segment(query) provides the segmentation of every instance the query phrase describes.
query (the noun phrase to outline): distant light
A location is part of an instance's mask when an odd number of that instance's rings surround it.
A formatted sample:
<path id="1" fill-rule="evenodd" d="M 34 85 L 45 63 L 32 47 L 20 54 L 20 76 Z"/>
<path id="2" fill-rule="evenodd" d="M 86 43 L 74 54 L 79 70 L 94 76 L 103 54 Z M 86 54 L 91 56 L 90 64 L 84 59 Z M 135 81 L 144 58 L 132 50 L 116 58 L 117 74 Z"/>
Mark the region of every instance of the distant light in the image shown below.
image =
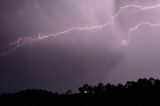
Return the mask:
<path id="1" fill-rule="evenodd" d="M 85 91 L 84 91 L 85 94 L 89 92 Z"/>

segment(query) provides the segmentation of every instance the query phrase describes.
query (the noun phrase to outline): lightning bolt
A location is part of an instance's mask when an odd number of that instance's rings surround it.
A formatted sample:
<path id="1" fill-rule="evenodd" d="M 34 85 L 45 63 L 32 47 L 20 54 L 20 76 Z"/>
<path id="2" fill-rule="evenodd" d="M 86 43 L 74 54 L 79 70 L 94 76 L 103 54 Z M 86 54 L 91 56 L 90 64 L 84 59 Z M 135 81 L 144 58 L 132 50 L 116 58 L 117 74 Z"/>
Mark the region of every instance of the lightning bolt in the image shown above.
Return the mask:
<path id="1" fill-rule="evenodd" d="M 159 27 L 160 27 L 160 23 L 156 24 L 153 24 L 149 22 L 142 22 L 138 23 L 135 27 L 129 29 L 128 36 L 128 40 L 123 40 L 121 41 L 123 45 L 127 46 L 127 44 L 131 41 L 131 37 L 132 33 L 133 32 L 139 29 L 141 26 L 146 25 L 147 25 L 151 27 L 156 27 L 154 28 Z"/>
<path id="2" fill-rule="evenodd" d="M 134 5 L 130 4 L 132 5 L 128 5 L 121 7 L 120 7 L 119 11 L 114 15 L 111 17 L 111 21 L 108 22 L 102 25 L 97 26 L 85 27 L 81 27 L 71 28 L 64 31 L 53 34 L 43 35 L 40 34 L 36 37 L 32 37 L 20 38 L 16 41 L 9 44 L 5 46 L 0 49 L 0 57 L 4 57 L 5 56 L 10 55 L 14 52 L 19 48 L 24 46 L 26 44 L 30 42 L 38 41 L 41 40 L 46 39 L 52 37 L 53 37 L 53 38 L 57 36 L 64 35 L 70 32 L 75 31 L 89 30 L 102 29 L 102 28 L 110 26 L 116 23 L 116 20 L 125 9 L 132 8 L 136 8 L 140 10 L 138 12 L 146 10 L 153 9 L 160 7 L 160 4 L 152 6 L 147 6 L 143 7 L 138 5 Z M 159 27 L 160 25 L 160 24 L 153 24 L 149 22 L 142 22 L 138 23 L 135 27 L 129 29 L 128 34 L 128 40 L 123 40 L 121 41 L 124 46 L 127 46 L 128 44 L 131 40 L 131 33 L 134 31 L 138 30 L 140 26 L 144 25 L 148 25 L 152 27 Z"/>

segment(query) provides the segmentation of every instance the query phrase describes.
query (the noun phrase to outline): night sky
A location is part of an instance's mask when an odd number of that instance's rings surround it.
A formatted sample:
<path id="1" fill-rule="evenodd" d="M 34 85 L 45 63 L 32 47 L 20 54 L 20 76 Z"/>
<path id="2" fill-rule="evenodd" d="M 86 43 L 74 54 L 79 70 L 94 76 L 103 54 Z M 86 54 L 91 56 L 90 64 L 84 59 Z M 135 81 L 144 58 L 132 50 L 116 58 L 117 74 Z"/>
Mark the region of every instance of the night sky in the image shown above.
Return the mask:
<path id="1" fill-rule="evenodd" d="M 160 74 L 160 14 L 160 0 L 0 0 L 0 93 L 5 92 L 12 92 L 27 89 L 44 89 L 54 91 L 63 92 L 72 89 L 74 90 L 85 83 L 94 85 L 100 82 L 105 83 L 123 83 L 129 80 L 136 80 L 139 78 L 151 78 L 149 77 L 159 78 Z"/>

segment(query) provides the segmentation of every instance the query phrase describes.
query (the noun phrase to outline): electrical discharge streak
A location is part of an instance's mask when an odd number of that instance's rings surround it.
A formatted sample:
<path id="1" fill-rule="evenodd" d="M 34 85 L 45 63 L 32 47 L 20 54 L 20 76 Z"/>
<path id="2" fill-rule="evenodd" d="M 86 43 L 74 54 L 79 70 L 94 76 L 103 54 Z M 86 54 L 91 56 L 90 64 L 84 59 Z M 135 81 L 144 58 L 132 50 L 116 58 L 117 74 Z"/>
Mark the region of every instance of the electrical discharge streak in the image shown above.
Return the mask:
<path id="1" fill-rule="evenodd" d="M 37 37 L 30 37 L 20 38 L 16 41 L 9 44 L 5 46 L 0 49 L 0 58 L 4 57 L 5 56 L 11 55 L 14 52 L 19 48 L 24 46 L 26 44 L 30 42 L 33 42 L 46 39 L 51 37 L 55 38 L 53 37 L 64 35 L 72 31 L 76 31 L 89 30 L 101 29 L 105 27 L 108 27 L 112 25 L 116 24 L 116 20 L 120 15 L 123 11 L 129 8 L 135 8 L 139 9 L 139 13 L 141 11 L 142 13 L 145 9 L 146 10 L 154 9 L 160 7 L 160 4 L 152 6 L 146 6 L 144 7 L 136 5 L 128 5 L 121 7 L 120 8 L 118 12 L 113 16 L 111 17 L 111 21 L 108 22 L 102 25 L 97 26 L 85 27 L 77 27 L 68 29 L 64 31 L 52 34 L 44 35 L 39 34 Z M 128 39 L 126 40 L 122 40 L 121 43 L 125 46 L 129 45 L 128 44 L 131 40 L 131 33 L 137 30 L 143 25 L 149 25 L 151 27 L 159 27 L 160 25 L 160 23 L 154 24 L 150 22 L 143 21 L 137 24 L 133 27 L 128 30 L 127 33 L 128 31 Z"/>

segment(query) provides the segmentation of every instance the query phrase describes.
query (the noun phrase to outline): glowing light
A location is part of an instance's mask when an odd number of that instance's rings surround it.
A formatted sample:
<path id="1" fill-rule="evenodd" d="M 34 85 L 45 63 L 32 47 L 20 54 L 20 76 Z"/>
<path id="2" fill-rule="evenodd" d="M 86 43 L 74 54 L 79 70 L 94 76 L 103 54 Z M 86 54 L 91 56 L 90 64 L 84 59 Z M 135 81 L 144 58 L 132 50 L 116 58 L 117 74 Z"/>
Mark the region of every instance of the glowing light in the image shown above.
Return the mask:
<path id="1" fill-rule="evenodd" d="M 83 92 L 86 94 L 89 92 L 85 91 Z"/>

